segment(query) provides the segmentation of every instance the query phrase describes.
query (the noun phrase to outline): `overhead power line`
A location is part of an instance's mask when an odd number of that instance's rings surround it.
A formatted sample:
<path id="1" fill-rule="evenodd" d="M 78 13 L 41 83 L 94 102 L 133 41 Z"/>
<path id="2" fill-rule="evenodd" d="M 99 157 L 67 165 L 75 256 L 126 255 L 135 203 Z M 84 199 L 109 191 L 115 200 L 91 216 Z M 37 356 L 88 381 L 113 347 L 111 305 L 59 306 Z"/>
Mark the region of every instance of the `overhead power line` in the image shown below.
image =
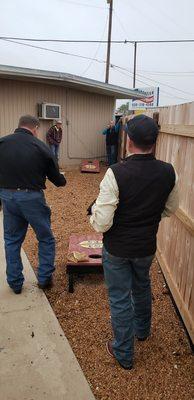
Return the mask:
<path id="1" fill-rule="evenodd" d="M 0 39 L 7 40 L 18 40 L 22 41 L 39 42 L 46 42 L 67 43 L 102 43 L 106 44 L 110 41 L 106 40 L 99 40 L 71 39 L 54 39 L 48 38 L 50 39 L 36 38 L 28 38 L 20 37 L 4 36 L 0 36 Z M 130 44 L 138 43 L 142 44 L 151 43 L 155 44 L 160 43 L 193 43 L 194 39 L 187 39 L 157 40 L 130 40 L 124 39 L 126 40 L 111 40 L 112 45 L 113 44 L 123 44 L 132 43 Z"/>
<path id="2" fill-rule="evenodd" d="M 125 35 L 128 36 L 128 34 L 125 27 L 120 18 L 114 9 L 113 10 L 113 15 L 115 16 L 118 21 L 118 22 L 122 29 Z"/>
<path id="3" fill-rule="evenodd" d="M 107 9 L 107 7 L 97 6 L 91 4 L 85 3 L 80 3 L 76 1 L 72 0 L 74 1 L 70 0 L 62 0 L 65 1 L 67 3 L 74 5 L 82 6 L 87 7 L 99 9 Z"/>
<path id="4" fill-rule="evenodd" d="M 187 102 L 191 102 L 191 100 L 190 99 L 186 99 L 175 95 L 173 95 L 168 92 L 167 92 L 164 90 L 160 88 L 160 92 L 164 93 L 167 97 L 174 98 L 181 100 L 183 100 Z"/>
<path id="5" fill-rule="evenodd" d="M 72 39 L 54 39 L 48 38 L 50 39 L 36 38 L 30 38 L 18 37 L 14 37 L 0 36 L 0 39 L 9 40 L 16 40 L 34 42 L 47 42 L 66 43 L 102 43 L 107 44 L 108 42 L 108 40 L 98 40 Z M 122 44 L 129 43 L 133 43 L 133 41 L 121 40 L 111 40 L 111 43 Z M 193 40 L 194 42 L 194 39 Z"/>
<path id="6" fill-rule="evenodd" d="M 81 75 L 85 75 L 86 73 L 92 65 L 94 62 L 97 56 L 99 50 L 101 46 L 101 43 L 99 43 L 97 47 L 96 51 L 93 57 L 93 60 L 90 61 L 88 65 L 81 74 Z M 102 39 L 103 39 L 106 29 L 108 20 L 108 16 L 107 16 L 105 24 L 102 35 Z"/>
<path id="7" fill-rule="evenodd" d="M 24 46 L 41 50 L 45 50 L 45 51 L 57 53 L 66 55 L 79 58 L 84 59 L 95 61 L 99 63 L 105 64 L 107 62 L 104 60 L 102 60 L 95 58 L 88 57 L 71 53 L 58 50 L 50 49 L 43 47 L 33 45 L 25 43 L 23 43 L 12 40 L 2 39 L 6 41 L 4 42 L 9 42 L 18 44 Z M 154 82 L 163 86 L 169 87 L 169 88 L 174 90 L 185 94 L 189 94 L 190 96 L 194 96 L 194 94 L 189 92 L 184 91 L 180 89 L 178 89 L 170 85 L 168 85 L 159 81 L 149 78 L 141 74 L 137 74 L 140 78 L 142 77 L 147 80 Z M 118 65 L 112 64 L 111 62 L 111 67 L 123 73 L 123 75 L 129 76 L 130 75 L 128 74 L 133 75 L 131 71 Z M 180 98 L 178 99 L 189 101 L 188 99 L 183 98 L 176 96 L 172 96 L 178 98 Z M 146 83 L 139 79 L 137 80 L 145 84 Z"/>
<path id="8" fill-rule="evenodd" d="M 170 36 L 172 34 L 166 27 L 164 23 L 162 24 L 159 23 L 158 18 L 152 18 L 151 14 L 147 9 L 147 7 L 146 6 L 143 10 L 142 7 L 139 7 L 135 4 L 138 2 L 131 1 L 127 1 L 128 4 L 126 5 L 130 7 L 130 14 L 135 10 L 136 13 L 138 17 L 138 19 L 141 14 L 142 16 L 144 21 L 150 21 L 151 26 L 155 26 L 160 32 L 164 33 L 164 31 L 168 32 L 168 35 L 170 32 Z"/>
<path id="9" fill-rule="evenodd" d="M 189 95 L 194 97 L 194 93 L 189 92 L 179 89 L 178 89 L 173 86 L 167 84 L 160 81 L 158 81 L 154 79 L 146 77 L 146 79 L 155 83 L 157 83 L 164 86 L 179 92 L 184 94 Z M 141 77 L 145 77 L 145 76 L 141 74 L 136 74 Z"/>
<path id="10" fill-rule="evenodd" d="M 160 91 L 164 93 L 170 97 L 175 98 L 189 102 L 190 100 L 189 99 L 174 95 L 173 95 L 168 92 L 167 92 L 160 88 Z M 126 73 L 117 68 L 115 68 L 115 70 L 123 75 L 128 77 L 131 76 L 132 78 L 133 74 L 131 73 Z M 137 81 L 144 84 L 144 85 L 148 85 L 148 83 L 138 78 L 137 77 Z M 144 79 L 147 79 L 147 77 L 144 77 Z M 158 81 L 157 83 L 159 83 Z"/>
<path id="11" fill-rule="evenodd" d="M 79 58 L 83 59 L 97 61 L 95 62 L 102 63 L 107 63 L 103 60 L 97 59 L 98 58 L 93 58 L 76 54 L 62 51 L 58 50 L 50 49 L 41 46 L 37 46 L 25 43 L 23 43 L 13 40 L 1 39 L 4 40 L 6 41 L 4 42 L 8 42 L 24 46 L 37 49 L 46 51 L 56 53 L 65 55 Z"/>
<path id="12" fill-rule="evenodd" d="M 161 8 L 157 3 L 157 9 L 159 12 L 159 14 L 163 14 L 165 19 L 167 18 L 170 22 L 172 25 L 173 23 L 175 27 L 176 26 L 179 30 L 179 32 L 181 28 L 183 30 L 181 31 L 190 35 L 191 32 L 186 31 L 186 27 L 181 24 L 176 20 L 178 19 L 174 19 L 171 14 L 170 16 L 169 14 L 171 13 L 166 12 L 165 9 Z M 153 3 L 151 0 L 152 6 L 150 3 L 152 10 L 154 6 L 155 8 L 155 0 L 153 0 Z"/>
<path id="13" fill-rule="evenodd" d="M 173 40 L 169 39 L 171 40 L 136 40 L 132 42 L 135 43 L 133 42 L 139 43 L 143 43 L 141 44 L 148 43 L 154 43 L 152 44 L 157 43 L 179 43 L 194 42 L 194 39 L 171 39 Z M 127 40 L 126 42 L 128 42 Z"/>
<path id="14" fill-rule="evenodd" d="M 180 99 L 188 102 L 191 101 L 185 98 L 181 97 L 175 95 L 175 96 L 171 94 L 170 93 L 165 91 L 162 89 L 160 89 L 160 92 L 162 92 L 169 96 L 170 97 Z M 116 72 L 118 72 L 123 75 L 129 77 L 130 75 L 118 69 L 116 69 Z M 145 86 L 149 84 L 148 83 L 138 78 L 137 77 L 137 82 L 143 83 Z M 131 74 L 132 76 L 132 73 Z M 146 77 L 145 78 L 146 80 Z"/>
<path id="15" fill-rule="evenodd" d="M 149 78 L 141 74 L 138 74 L 137 72 L 137 76 L 145 78 L 148 80 L 153 82 L 167 87 L 171 89 L 175 90 L 184 94 L 191 95 L 189 96 L 194 96 L 194 93 L 189 92 L 181 90 L 182 89 L 178 89 L 172 86 L 159 81 L 151 78 Z M 131 71 L 125 68 L 113 65 L 113 67 L 120 69 L 127 72 L 131 74 Z"/>
<path id="16" fill-rule="evenodd" d="M 182 75 L 190 76 L 191 74 L 191 77 L 194 73 L 194 71 L 153 71 L 141 69 L 138 69 L 139 72 L 141 72 L 152 75 L 160 75 L 169 76 L 173 76 L 177 78 L 177 76 L 181 76 L 182 78 Z"/>

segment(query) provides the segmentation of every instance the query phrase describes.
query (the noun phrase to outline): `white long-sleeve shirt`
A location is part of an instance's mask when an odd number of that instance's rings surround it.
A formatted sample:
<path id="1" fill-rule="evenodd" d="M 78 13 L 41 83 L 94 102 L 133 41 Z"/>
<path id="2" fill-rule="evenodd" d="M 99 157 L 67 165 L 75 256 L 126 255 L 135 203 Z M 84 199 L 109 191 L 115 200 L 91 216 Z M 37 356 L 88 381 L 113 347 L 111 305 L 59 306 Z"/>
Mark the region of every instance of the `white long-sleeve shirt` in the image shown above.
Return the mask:
<path id="1" fill-rule="evenodd" d="M 97 199 L 95 203 L 92 208 L 92 215 L 90 218 L 90 222 L 96 232 L 105 232 L 109 230 L 113 224 L 114 215 L 118 205 L 119 201 L 119 189 L 113 172 L 111 168 L 109 168 L 100 184 L 100 191 Z M 162 214 L 162 218 L 165 217 L 170 217 L 177 209 L 179 204 L 178 185 L 178 176 L 176 173 L 176 180 L 175 185 L 169 196 L 165 205 L 165 208 Z"/>

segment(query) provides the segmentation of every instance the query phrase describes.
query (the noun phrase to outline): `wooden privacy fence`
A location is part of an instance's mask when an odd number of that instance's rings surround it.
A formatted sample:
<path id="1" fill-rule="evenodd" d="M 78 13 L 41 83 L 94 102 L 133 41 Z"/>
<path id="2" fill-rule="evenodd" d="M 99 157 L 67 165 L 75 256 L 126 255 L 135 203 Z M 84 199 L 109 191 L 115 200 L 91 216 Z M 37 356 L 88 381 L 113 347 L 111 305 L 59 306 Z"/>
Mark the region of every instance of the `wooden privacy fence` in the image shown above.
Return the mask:
<path id="1" fill-rule="evenodd" d="M 181 315 L 191 338 L 194 344 L 194 125 L 178 125 L 166 124 L 161 126 L 161 131 L 156 149 L 156 154 L 157 158 L 172 163 L 177 171 L 179 178 L 180 206 L 175 215 L 170 218 L 166 218 L 161 222 L 158 235 L 158 244 L 157 257 L 175 301 Z"/>
<path id="2" fill-rule="evenodd" d="M 172 163 L 175 168 L 179 178 L 180 205 L 175 215 L 169 218 L 165 218 L 161 221 L 158 236 L 157 258 L 164 274 L 166 280 L 188 332 L 192 342 L 194 343 L 194 103 L 188 103 L 183 105 L 164 107 L 152 110 L 148 110 L 144 113 L 152 117 L 154 112 L 159 112 L 159 123 L 161 128 L 156 148 L 156 156 L 158 159 Z"/>

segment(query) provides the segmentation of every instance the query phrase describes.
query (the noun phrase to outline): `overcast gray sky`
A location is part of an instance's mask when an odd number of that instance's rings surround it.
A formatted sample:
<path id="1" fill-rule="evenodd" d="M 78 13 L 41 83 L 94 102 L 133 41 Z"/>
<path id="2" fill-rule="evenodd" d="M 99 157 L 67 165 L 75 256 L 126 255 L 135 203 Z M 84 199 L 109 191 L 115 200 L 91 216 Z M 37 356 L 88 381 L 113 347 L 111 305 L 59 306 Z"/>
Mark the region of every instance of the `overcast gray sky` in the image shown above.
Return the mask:
<path id="1" fill-rule="evenodd" d="M 107 0 L 1 0 L 0 25 L 0 36 L 11 36 L 37 38 L 72 39 L 83 39 L 106 40 L 108 27 L 108 7 Z M 114 0 L 113 27 L 112 40 L 147 40 L 194 39 L 194 0 Z M 160 86 L 160 105 L 176 104 L 194 100 L 194 43 L 182 44 L 142 44 L 138 46 L 137 67 L 137 87 L 154 86 Z M 105 73 L 105 64 L 62 54 L 54 53 L 0 40 L 0 64 L 59 71 L 75 74 L 103 81 Z M 126 87 L 132 88 L 133 52 L 133 44 L 113 44 L 111 50 L 111 63 L 127 70 L 123 70 L 113 67 L 110 71 L 110 83 Z M 98 59 L 102 61 L 106 59 L 106 45 L 102 44 L 32 43 L 26 43 Z"/>

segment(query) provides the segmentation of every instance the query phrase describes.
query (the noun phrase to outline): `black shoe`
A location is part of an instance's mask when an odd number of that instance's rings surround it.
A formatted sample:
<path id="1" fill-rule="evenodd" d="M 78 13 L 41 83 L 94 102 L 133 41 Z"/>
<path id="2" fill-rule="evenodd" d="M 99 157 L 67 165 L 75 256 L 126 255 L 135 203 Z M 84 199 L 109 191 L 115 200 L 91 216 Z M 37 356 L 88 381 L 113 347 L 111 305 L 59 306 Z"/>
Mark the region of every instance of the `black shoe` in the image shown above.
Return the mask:
<path id="1" fill-rule="evenodd" d="M 21 294 L 22 290 L 22 288 L 14 289 L 13 287 L 12 289 L 15 294 Z"/>
<path id="2" fill-rule="evenodd" d="M 106 348 L 109 355 L 115 358 L 116 360 L 123 369 L 127 370 L 131 370 L 133 368 L 132 364 L 131 366 L 125 366 L 118 361 L 115 356 L 113 352 L 112 343 L 112 342 L 110 339 L 106 344 Z"/>
<path id="3" fill-rule="evenodd" d="M 137 340 L 139 341 L 143 341 L 147 340 L 149 336 L 146 336 L 141 338 L 136 336 Z"/>
<path id="4" fill-rule="evenodd" d="M 51 289 L 53 286 L 53 279 L 51 278 L 43 284 L 38 283 L 38 286 L 39 288 L 44 290 L 45 289 Z"/>

